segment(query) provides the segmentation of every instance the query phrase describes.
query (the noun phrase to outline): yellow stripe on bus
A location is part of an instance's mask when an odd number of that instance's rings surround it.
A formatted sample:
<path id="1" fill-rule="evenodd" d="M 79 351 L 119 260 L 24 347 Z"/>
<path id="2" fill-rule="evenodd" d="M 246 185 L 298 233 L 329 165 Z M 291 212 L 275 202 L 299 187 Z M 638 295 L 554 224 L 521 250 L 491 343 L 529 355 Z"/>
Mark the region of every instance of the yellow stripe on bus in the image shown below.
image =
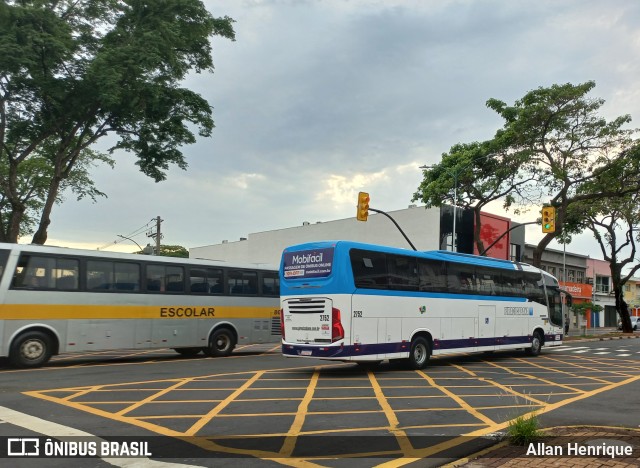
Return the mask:
<path id="1" fill-rule="evenodd" d="M 20 304 L 1 304 L 0 309 L 0 320 L 52 320 L 75 319 L 207 319 L 270 318 L 277 316 L 279 312 L 272 307 L 224 306 L 180 305 L 156 305 L 152 306 L 140 305 L 74 305 Z"/>

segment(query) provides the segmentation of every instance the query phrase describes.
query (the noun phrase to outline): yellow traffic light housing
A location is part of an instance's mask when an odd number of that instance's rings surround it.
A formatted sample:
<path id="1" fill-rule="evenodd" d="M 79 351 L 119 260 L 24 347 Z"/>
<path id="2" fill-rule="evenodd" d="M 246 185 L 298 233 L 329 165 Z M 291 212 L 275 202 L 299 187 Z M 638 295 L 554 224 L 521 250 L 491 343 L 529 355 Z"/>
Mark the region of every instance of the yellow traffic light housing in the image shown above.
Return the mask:
<path id="1" fill-rule="evenodd" d="M 544 206 L 542 209 L 542 233 L 554 233 L 556 229 L 556 211 L 555 207 L 551 206 Z"/>
<path id="2" fill-rule="evenodd" d="M 365 192 L 359 192 L 358 196 L 357 215 L 357 220 L 362 221 L 367 221 L 368 218 L 369 202 L 370 201 L 369 194 Z"/>

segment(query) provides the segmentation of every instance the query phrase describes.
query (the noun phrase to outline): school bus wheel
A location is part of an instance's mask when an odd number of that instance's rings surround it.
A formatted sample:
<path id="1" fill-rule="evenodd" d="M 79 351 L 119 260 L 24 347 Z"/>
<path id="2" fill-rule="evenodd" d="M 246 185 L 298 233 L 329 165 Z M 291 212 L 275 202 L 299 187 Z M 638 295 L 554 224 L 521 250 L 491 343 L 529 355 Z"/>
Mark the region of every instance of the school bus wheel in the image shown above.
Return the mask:
<path id="1" fill-rule="evenodd" d="M 210 338 L 208 347 L 204 349 L 205 354 L 210 357 L 222 357 L 230 355 L 234 348 L 236 343 L 236 338 L 234 332 L 228 328 L 219 328 L 213 332 Z"/>
<path id="2" fill-rule="evenodd" d="M 17 367 L 26 368 L 38 367 L 43 365 L 48 362 L 52 354 L 52 344 L 50 336 L 45 333 L 38 331 L 28 331 L 18 336 L 12 343 L 9 355 L 9 360 L 11 364 Z"/>

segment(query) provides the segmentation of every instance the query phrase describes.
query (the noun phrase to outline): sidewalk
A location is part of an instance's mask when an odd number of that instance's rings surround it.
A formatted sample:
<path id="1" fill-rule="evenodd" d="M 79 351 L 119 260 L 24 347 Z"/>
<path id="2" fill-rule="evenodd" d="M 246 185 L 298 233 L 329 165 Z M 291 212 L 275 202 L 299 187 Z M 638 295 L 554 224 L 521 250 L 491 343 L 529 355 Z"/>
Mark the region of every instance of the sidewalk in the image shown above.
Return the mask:
<path id="1" fill-rule="evenodd" d="M 543 467 L 552 466 L 571 468 L 588 468 L 611 467 L 615 468 L 640 467 L 640 429 L 619 427 L 581 426 L 560 427 L 542 428 L 543 438 L 535 443 L 524 446 L 512 446 L 505 440 L 493 446 L 447 465 L 448 468 L 460 467 L 469 468 L 501 467 L 506 468 L 539 466 Z M 569 335 L 565 341 L 569 342 L 592 341 L 603 341 L 640 338 L 640 334 L 622 334 L 613 327 L 605 331 L 603 336 L 589 336 L 592 330 L 587 330 L 587 337 Z M 606 335 L 615 333 L 614 337 Z"/>

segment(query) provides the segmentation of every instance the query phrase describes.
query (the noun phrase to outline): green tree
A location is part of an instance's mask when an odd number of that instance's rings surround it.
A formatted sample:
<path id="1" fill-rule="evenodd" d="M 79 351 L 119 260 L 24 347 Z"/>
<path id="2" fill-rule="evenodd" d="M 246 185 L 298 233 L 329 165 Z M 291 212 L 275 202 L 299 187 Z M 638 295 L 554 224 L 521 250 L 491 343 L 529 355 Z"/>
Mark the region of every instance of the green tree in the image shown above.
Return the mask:
<path id="1" fill-rule="evenodd" d="M 631 333 L 632 329 L 628 305 L 624 298 L 623 289 L 628 280 L 640 269 L 640 265 L 636 256 L 640 234 L 637 228 L 640 223 L 640 193 L 634 192 L 623 197 L 613 198 L 604 198 L 586 203 L 577 203 L 573 206 L 567 230 L 578 231 L 585 229 L 592 233 L 599 246 L 604 259 L 609 263 L 612 282 L 612 290 L 615 300 L 616 310 L 622 322 L 623 331 Z M 631 185 L 636 185 L 636 175 L 628 176 L 635 171 L 623 170 L 619 172 L 611 172 L 608 179 L 602 177 L 597 181 L 590 184 L 599 186 L 584 188 L 587 192 L 598 188 L 607 190 L 608 186 Z M 632 151 L 640 152 L 640 145 L 627 153 L 628 157 Z M 572 224 L 573 220 L 578 220 L 578 224 Z M 630 162 L 638 159 L 630 157 Z M 627 165 L 622 169 L 628 169 Z"/>
<path id="2" fill-rule="evenodd" d="M 107 154 L 92 150 L 92 146 L 101 138 L 112 134 L 114 143 L 108 153 L 118 150 L 134 154 L 141 171 L 156 181 L 164 180 L 171 163 L 185 170 L 187 163 L 179 148 L 195 142 L 194 128 L 202 136 L 209 137 L 213 129 L 212 108 L 198 93 L 178 86 L 189 72 L 213 71 L 210 37 L 216 35 L 234 40 L 233 20 L 227 17 L 214 18 L 199 0 L 166 0 L 159 2 L 104 0 L 86 1 L 8 0 L 0 4 L 0 241 L 16 243 L 19 236 L 34 231 L 32 243 L 45 244 L 53 206 L 61 201 L 64 190 L 68 188 L 80 197 L 104 195 L 93 186 L 88 170 L 93 164 L 112 161 Z"/>
<path id="3" fill-rule="evenodd" d="M 485 248 L 481 236 L 481 211 L 487 204 L 502 199 L 505 210 L 511 207 L 517 196 L 522 199 L 528 179 L 521 177 L 522 173 L 518 170 L 526 160 L 526 155 L 510 152 L 501 139 L 497 137 L 495 140 L 465 144 L 457 144 L 450 148 L 449 152 L 443 154 L 441 162 L 424 170 L 424 178 L 413 197 L 413 201 L 420 200 L 428 207 L 441 206 L 448 202 L 472 210 L 474 218 L 474 242 L 478 252 L 483 252 Z"/>
<path id="4" fill-rule="evenodd" d="M 511 151 L 528 155 L 529 159 L 520 169 L 529 174 L 534 195 L 529 202 L 540 206 L 546 201 L 557 208 L 556 232 L 546 234 L 533 251 L 533 264 L 540 267 L 542 253 L 553 239 L 561 236 L 565 222 L 577 225 L 568 215 L 581 216 L 571 207 L 609 198 L 613 199 L 638 191 L 640 187 L 636 184 L 625 186 L 607 184 L 605 188 L 598 183 L 602 178 L 610 178 L 622 168 L 637 173 L 638 169 L 637 161 L 630 160 L 627 150 L 634 145 L 633 134 L 637 131 L 625 127 L 631 122 L 631 117 L 626 115 L 607 121 L 598 114 L 605 100 L 587 97 L 595 86 L 595 82 L 589 81 L 578 85 L 566 84 L 532 90 L 510 107 L 498 99 L 489 99 L 487 106 L 497 112 L 505 121 L 504 127 L 496 132 L 496 138 L 507 140 Z"/>
<path id="5" fill-rule="evenodd" d="M 488 142 L 454 145 L 438 166 L 458 168 L 459 204 L 471 207 L 483 206 L 490 201 L 502 198 L 506 209 L 515 204 L 520 207 L 539 206 L 546 202 L 556 207 L 558 216 L 555 233 L 546 234 L 534 249 L 533 264 L 540 267 L 543 251 L 554 238 L 561 236 L 565 223 L 580 227 L 580 212 L 571 207 L 593 201 L 624 196 L 640 190 L 639 179 L 631 177 L 631 173 L 638 175 L 640 153 L 627 150 L 633 146 L 635 130 L 626 128 L 632 118 L 623 115 L 609 122 L 597 114 L 605 101 L 587 97 L 596 84 L 592 81 L 576 85 L 556 85 L 531 91 L 511 106 L 497 99 L 488 99 L 487 106 L 501 115 L 505 123 Z M 437 172 L 425 171 L 425 178 L 414 198 L 436 206 L 438 197 L 450 200 L 453 186 L 449 172 L 443 170 Z M 611 179 L 622 170 L 626 172 L 633 184 L 599 186 L 599 181 Z M 480 222 L 476 218 L 476 230 Z"/>
<path id="6" fill-rule="evenodd" d="M 159 256 L 177 257 L 182 258 L 188 258 L 189 254 L 188 250 L 184 247 L 179 245 L 167 245 L 161 244 Z"/>

